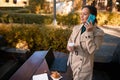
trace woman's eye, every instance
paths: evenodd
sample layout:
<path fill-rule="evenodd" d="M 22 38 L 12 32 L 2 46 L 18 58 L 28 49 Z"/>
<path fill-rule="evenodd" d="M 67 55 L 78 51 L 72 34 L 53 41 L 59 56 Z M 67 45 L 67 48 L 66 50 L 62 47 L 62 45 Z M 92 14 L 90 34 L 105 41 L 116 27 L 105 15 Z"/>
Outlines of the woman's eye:
<path fill-rule="evenodd" d="M 84 13 L 84 15 L 89 15 L 86 13 Z"/>
<path fill-rule="evenodd" d="M 82 13 L 82 15 L 89 15 L 86 13 Z"/>

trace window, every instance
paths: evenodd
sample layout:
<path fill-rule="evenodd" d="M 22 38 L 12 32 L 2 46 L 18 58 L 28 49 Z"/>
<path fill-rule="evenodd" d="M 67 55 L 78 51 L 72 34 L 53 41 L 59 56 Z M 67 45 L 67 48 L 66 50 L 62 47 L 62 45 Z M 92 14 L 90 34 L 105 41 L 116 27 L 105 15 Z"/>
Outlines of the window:
<path fill-rule="evenodd" d="M 22 2 L 26 5 L 28 3 L 25 1 Z"/>
<path fill-rule="evenodd" d="M 106 8 L 107 4 L 107 0 L 97 0 L 97 4 L 100 10 L 104 10 Z"/>
<path fill-rule="evenodd" d="M 9 0 L 4 0 L 7 2 L 9 2 Z"/>
<path fill-rule="evenodd" d="M 13 0 L 13 3 L 16 4 L 17 2 L 17 0 Z"/>

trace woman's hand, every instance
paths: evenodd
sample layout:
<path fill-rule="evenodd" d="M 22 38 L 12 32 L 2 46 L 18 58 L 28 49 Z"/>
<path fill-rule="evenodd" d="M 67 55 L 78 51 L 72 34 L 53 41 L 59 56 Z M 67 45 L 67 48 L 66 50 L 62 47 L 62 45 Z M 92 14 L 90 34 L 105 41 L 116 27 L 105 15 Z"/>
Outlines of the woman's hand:
<path fill-rule="evenodd" d="M 88 23 L 90 22 L 85 23 L 84 27 L 85 26 L 87 31 L 90 32 L 88 31 L 93 31 L 93 27 L 94 29 L 92 22 Z"/>
<path fill-rule="evenodd" d="M 71 52 L 74 51 L 74 46 L 67 46 L 67 50 Z"/>

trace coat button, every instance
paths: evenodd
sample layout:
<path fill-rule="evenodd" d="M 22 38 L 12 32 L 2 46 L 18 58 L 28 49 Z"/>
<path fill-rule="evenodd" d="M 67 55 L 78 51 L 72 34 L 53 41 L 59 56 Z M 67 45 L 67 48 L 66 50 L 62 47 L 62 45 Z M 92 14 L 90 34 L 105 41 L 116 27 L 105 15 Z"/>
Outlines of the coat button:
<path fill-rule="evenodd" d="M 82 61 L 82 58 L 79 60 Z"/>
<path fill-rule="evenodd" d="M 91 38 L 89 35 L 88 38 Z"/>
<path fill-rule="evenodd" d="M 78 51 L 75 51 L 75 55 L 78 55 Z"/>

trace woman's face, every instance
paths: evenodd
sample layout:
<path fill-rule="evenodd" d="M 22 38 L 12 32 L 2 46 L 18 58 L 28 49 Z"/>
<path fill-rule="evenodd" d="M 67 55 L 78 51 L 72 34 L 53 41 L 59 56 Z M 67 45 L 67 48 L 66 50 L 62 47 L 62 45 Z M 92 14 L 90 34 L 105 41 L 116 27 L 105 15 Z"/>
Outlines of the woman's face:
<path fill-rule="evenodd" d="M 82 24 L 86 23 L 87 20 L 89 16 L 90 12 L 88 8 L 83 8 L 80 15 L 81 23 L 84 23 Z"/>

